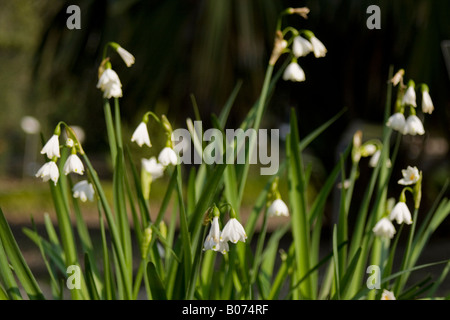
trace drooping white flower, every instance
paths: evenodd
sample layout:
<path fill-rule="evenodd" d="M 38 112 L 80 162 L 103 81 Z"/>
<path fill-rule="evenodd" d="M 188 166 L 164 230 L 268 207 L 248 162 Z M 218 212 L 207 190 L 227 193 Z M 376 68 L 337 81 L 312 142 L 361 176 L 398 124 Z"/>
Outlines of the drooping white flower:
<path fill-rule="evenodd" d="M 131 140 L 132 142 L 136 142 L 141 148 L 145 143 L 148 147 L 152 146 L 147 128 L 147 127 L 146 123 L 142 121 L 135 130 L 133 134 L 132 135 Z"/>
<path fill-rule="evenodd" d="M 80 158 L 75 154 L 71 154 L 67 159 L 64 165 L 63 170 L 65 175 L 67 175 L 72 172 L 82 175 L 84 172 L 84 166 Z"/>
<path fill-rule="evenodd" d="M 59 170 L 55 162 L 54 161 L 50 161 L 46 163 L 45 163 L 38 171 L 35 176 L 38 177 L 42 178 L 44 182 L 51 180 L 53 181 L 55 185 L 56 185 L 59 178 Z"/>
<path fill-rule="evenodd" d="M 361 152 L 361 156 L 366 157 L 372 156 L 372 155 L 376 153 L 377 149 L 377 146 L 374 144 L 369 143 L 362 146 L 360 152 Z"/>
<path fill-rule="evenodd" d="M 425 134 L 425 131 L 422 123 L 420 119 L 415 115 L 410 115 L 406 120 L 405 126 L 404 129 L 404 134 L 415 135 L 421 135 Z"/>
<path fill-rule="evenodd" d="M 396 300 L 396 299 L 393 292 L 389 291 L 385 289 L 384 289 L 380 300 Z"/>
<path fill-rule="evenodd" d="M 117 49 L 117 53 L 121 56 L 122 59 L 128 67 L 129 67 L 135 63 L 135 58 L 130 52 L 123 48 L 119 46 Z"/>
<path fill-rule="evenodd" d="M 176 153 L 173 149 L 169 147 L 164 147 L 159 154 L 158 159 L 159 162 L 165 167 L 169 165 L 177 165 L 178 161 L 178 157 Z"/>
<path fill-rule="evenodd" d="M 422 109 L 423 113 L 425 113 L 432 114 L 432 113 L 434 110 L 434 106 L 430 95 L 429 92 L 424 90 L 423 92 L 422 90 Z"/>
<path fill-rule="evenodd" d="M 397 86 L 403 79 L 404 73 L 405 73 L 404 69 L 400 69 L 393 77 L 390 81 L 393 85 L 393 86 Z"/>
<path fill-rule="evenodd" d="M 311 42 L 313 49 L 314 54 L 316 58 L 325 57 L 327 50 L 323 43 L 317 38 L 314 36 L 313 36 L 308 40 Z"/>
<path fill-rule="evenodd" d="M 411 86 L 408 86 L 407 90 L 403 97 L 402 102 L 403 105 L 409 105 L 414 107 L 418 106 L 416 104 L 416 95 L 414 86 L 410 85 Z"/>
<path fill-rule="evenodd" d="M 302 68 L 295 62 L 291 62 L 286 68 L 283 74 L 283 80 L 288 81 L 301 82 L 306 80 L 305 74 Z"/>
<path fill-rule="evenodd" d="M 232 243 L 236 243 L 239 241 L 245 242 L 247 236 L 244 228 L 239 221 L 235 218 L 231 218 L 227 223 L 223 229 L 220 237 L 220 241 L 226 242 L 227 241 L 231 241 Z"/>
<path fill-rule="evenodd" d="M 402 224 L 403 222 L 407 224 L 411 224 L 412 222 L 411 214 L 405 202 L 400 201 L 395 205 L 390 214 L 389 218 L 391 221 L 396 220 L 398 224 Z"/>
<path fill-rule="evenodd" d="M 96 86 L 104 92 L 103 97 L 109 99 L 113 97 L 117 98 L 122 96 L 122 88 L 121 90 L 122 85 L 118 76 L 116 72 L 110 68 L 108 68 L 103 71 Z"/>
<path fill-rule="evenodd" d="M 75 184 L 72 189 L 74 199 L 75 198 L 79 198 L 82 202 L 86 202 L 87 200 L 92 201 L 93 201 L 94 197 L 94 190 L 93 185 L 86 180 L 84 180 Z"/>
<path fill-rule="evenodd" d="M 381 218 L 383 219 L 379 220 L 372 230 L 376 236 L 382 237 L 386 237 L 390 239 L 392 239 L 394 235 L 396 232 L 395 228 L 391 221 L 387 218 Z"/>
<path fill-rule="evenodd" d="M 293 40 L 292 49 L 294 56 L 298 58 L 304 56 L 308 55 L 309 53 L 313 51 L 313 47 L 310 41 L 300 36 L 296 36 Z"/>
<path fill-rule="evenodd" d="M 414 167 L 408 166 L 407 169 L 403 169 L 402 172 L 403 178 L 398 181 L 398 184 L 405 185 L 410 185 L 414 184 L 420 179 L 420 175 L 419 171 L 417 167 Z"/>
<path fill-rule="evenodd" d="M 394 130 L 398 131 L 402 133 L 404 132 L 406 122 L 405 117 L 403 113 L 397 112 L 390 116 L 386 124 L 386 125 Z"/>
<path fill-rule="evenodd" d="M 218 251 L 220 248 L 220 235 L 221 233 L 219 225 L 219 220 L 218 222 L 219 217 L 215 216 L 211 222 L 211 227 L 208 235 L 205 240 L 203 250 L 211 250 Z"/>
<path fill-rule="evenodd" d="M 141 161 L 142 165 L 142 168 L 150 174 L 153 180 L 160 178 L 163 175 L 165 167 L 160 163 L 158 163 L 155 157 L 151 157 L 150 159 L 144 159 L 144 157 Z"/>
<path fill-rule="evenodd" d="M 372 156 L 370 160 L 369 161 L 369 166 L 373 168 L 375 168 L 377 165 L 381 155 L 381 150 L 377 150 Z M 390 159 L 387 159 L 386 163 L 386 167 L 389 168 L 392 166 L 392 161 L 391 163 Z"/>
<path fill-rule="evenodd" d="M 269 217 L 278 216 L 289 216 L 289 211 L 287 206 L 284 201 L 280 199 L 275 199 L 269 207 L 268 209 L 268 213 Z"/>
<path fill-rule="evenodd" d="M 60 157 L 60 155 L 59 136 L 54 134 L 47 142 L 42 149 L 40 153 L 42 154 L 46 154 L 48 159 L 52 159 L 55 157 Z"/>

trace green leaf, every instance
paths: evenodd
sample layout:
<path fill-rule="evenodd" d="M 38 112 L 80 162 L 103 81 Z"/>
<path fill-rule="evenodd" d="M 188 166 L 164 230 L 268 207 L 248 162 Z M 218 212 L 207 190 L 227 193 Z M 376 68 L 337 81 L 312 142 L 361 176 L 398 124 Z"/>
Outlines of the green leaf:
<path fill-rule="evenodd" d="M 156 271 L 156 269 L 153 263 L 149 262 L 147 265 L 147 273 L 150 285 L 151 292 L 153 300 L 167 300 L 166 290 L 165 292 L 164 286 L 159 277 Z"/>

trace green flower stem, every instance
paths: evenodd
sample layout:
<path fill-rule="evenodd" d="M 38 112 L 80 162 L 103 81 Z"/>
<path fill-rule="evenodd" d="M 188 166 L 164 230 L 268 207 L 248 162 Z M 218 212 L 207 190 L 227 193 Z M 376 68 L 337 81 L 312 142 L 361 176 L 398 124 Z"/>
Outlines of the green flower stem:
<path fill-rule="evenodd" d="M 116 255 L 119 265 L 120 273 L 125 286 L 125 290 L 124 294 L 126 299 L 132 298 L 132 289 L 129 277 L 128 276 L 129 272 L 127 266 L 125 258 L 122 244 L 120 240 L 120 235 L 111 210 L 97 174 L 92 165 L 88 157 L 83 153 L 83 158 L 86 164 L 87 168 L 90 173 L 96 192 L 100 199 L 107 222 L 111 233 L 114 251 Z"/>
<path fill-rule="evenodd" d="M 108 138 L 110 149 L 112 164 L 114 165 L 116 160 L 117 150 L 117 146 L 113 121 L 112 117 L 110 104 L 108 99 L 104 99 L 104 105 L 103 103 L 106 123 L 106 126 Z"/>

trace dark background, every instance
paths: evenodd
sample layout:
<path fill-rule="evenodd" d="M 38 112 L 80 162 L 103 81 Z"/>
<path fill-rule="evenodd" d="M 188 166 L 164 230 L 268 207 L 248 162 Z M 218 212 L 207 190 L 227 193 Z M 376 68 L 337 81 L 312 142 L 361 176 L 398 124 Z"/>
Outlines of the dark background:
<path fill-rule="evenodd" d="M 0 101 L 3 114 L 0 118 L 0 176 L 9 178 L 22 176 L 25 135 L 19 127 L 21 116 L 32 115 L 40 121 L 44 135 L 48 137 L 59 120 L 82 127 L 86 133 L 84 148 L 91 156 L 103 159 L 108 150 L 102 104 L 102 93 L 96 88 L 97 72 L 105 42 L 116 41 L 136 56 L 136 64 L 128 69 L 116 54 L 111 54 L 111 61 L 123 84 L 124 97 L 120 100 L 125 136 L 129 136 L 147 110 L 166 114 L 175 127 L 186 127 L 186 117 L 194 117 L 190 94 L 194 95 L 206 127 L 212 113 L 218 114 L 237 82 L 242 79 L 242 85 L 227 126 L 234 129 L 238 126 L 259 95 L 265 71 L 273 43 L 275 25 L 278 13 L 288 6 L 311 8 L 308 21 L 296 16 L 287 17 L 283 24 L 312 30 L 328 49 L 327 57 L 318 59 L 310 55 L 299 60 L 308 80 L 302 83 L 278 82 L 262 125 L 268 128 L 276 128 L 289 121 L 289 111 L 293 106 L 297 111 L 301 137 L 305 136 L 345 107 L 347 111 L 340 119 L 311 145 L 307 152 L 319 167 L 317 178 L 319 182 L 335 164 L 340 146 L 359 128 L 364 129 L 365 138 L 379 137 L 382 129 L 389 67 L 406 69 L 405 78 L 427 83 L 435 105 L 435 112 L 425 117 L 426 136 L 420 137 L 405 137 L 400 150 L 397 172 L 409 165 L 418 165 L 426 174 L 425 184 L 428 191 L 424 197 L 425 202 L 433 199 L 449 175 L 450 82 L 440 42 L 450 39 L 450 1 L 381 0 L 377 1 L 351 0 L 336 1 L 326 0 L 303 1 L 261 0 L 167 0 L 161 1 L 127 0 L 43 1 L 19 0 L 0 2 Z M 76 3 L 81 9 L 81 30 L 68 30 L 66 7 Z M 369 5 L 378 5 L 381 10 L 381 30 L 370 30 L 365 26 L 369 15 L 366 11 Z M 361 184 L 371 172 L 361 167 Z M 153 145 L 164 144 L 164 139 L 152 138 Z"/>

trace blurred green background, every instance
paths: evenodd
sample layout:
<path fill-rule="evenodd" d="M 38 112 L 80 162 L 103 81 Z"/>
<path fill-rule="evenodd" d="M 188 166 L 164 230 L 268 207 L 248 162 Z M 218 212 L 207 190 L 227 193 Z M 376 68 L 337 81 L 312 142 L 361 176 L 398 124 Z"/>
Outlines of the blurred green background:
<path fill-rule="evenodd" d="M 124 97 L 120 100 L 125 137 L 129 137 L 144 113 L 149 110 L 166 114 L 175 127 L 186 127 L 186 117 L 194 117 L 190 94 L 194 95 L 207 128 L 211 113 L 218 114 L 237 82 L 242 80 L 242 85 L 227 126 L 235 129 L 258 97 L 272 46 L 277 15 L 283 8 L 306 6 L 312 10 L 307 21 L 293 15 L 285 21 L 295 27 L 311 29 L 328 48 L 326 58 L 316 59 L 310 55 L 298 61 L 306 72 L 307 81 L 303 83 L 278 82 L 262 127 L 279 128 L 287 123 L 290 107 L 297 108 L 301 137 L 306 135 L 345 107 L 347 111 L 343 117 L 310 146 L 306 152 L 316 171 L 315 178 L 319 184 L 336 162 L 338 153 L 357 128 L 365 129 L 365 140 L 381 134 L 389 66 L 406 69 L 406 79 L 428 83 L 436 111 L 425 119 L 426 136 L 405 138 L 399 155 L 398 172 L 407 165 L 418 165 L 425 175 L 424 203 L 432 201 L 449 175 L 450 73 L 446 68 L 441 42 L 450 39 L 450 1 L 411 0 L 342 0 L 287 1 L 277 0 L 109 0 L 60 1 L 48 0 L 5 0 L 0 2 L 0 165 L 0 202 L 7 203 L 13 190 L 36 190 L 47 185 L 28 179 L 35 168 L 27 162 L 36 161 L 39 166 L 42 160 L 32 148 L 39 140 L 26 135 L 19 125 L 23 116 L 29 115 L 38 119 L 44 136 L 48 137 L 59 120 L 84 128 L 86 137 L 83 148 L 99 163 L 98 169 L 104 177 L 108 177 L 108 151 L 101 92 L 96 88 L 98 67 L 105 42 L 116 41 L 136 56 L 136 64 L 128 69 L 117 55 L 111 55 L 111 61 L 123 84 Z M 366 27 L 367 7 L 374 4 L 381 8 L 381 30 L 370 30 Z M 66 8 L 73 3 L 81 8 L 81 30 L 68 30 Z M 148 157 L 156 154 L 164 139 L 151 138 L 155 147 L 150 151 L 131 146 L 133 152 Z M 361 184 L 369 176 L 370 169 L 361 168 Z M 26 177 L 27 187 L 20 183 Z M 156 129 L 150 128 L 153 137 Z"/>

